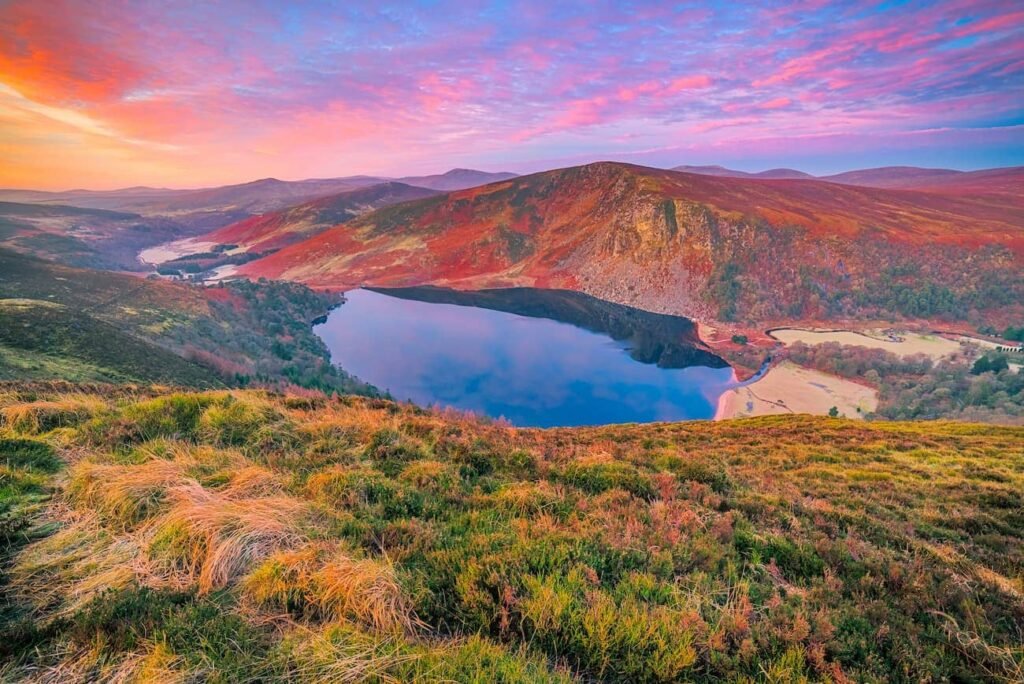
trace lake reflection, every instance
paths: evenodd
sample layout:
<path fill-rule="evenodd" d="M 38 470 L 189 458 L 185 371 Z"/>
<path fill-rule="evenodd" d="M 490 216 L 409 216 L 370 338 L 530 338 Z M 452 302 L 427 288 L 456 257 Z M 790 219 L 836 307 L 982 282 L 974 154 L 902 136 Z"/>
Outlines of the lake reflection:
<path fill-rule="evenodd" d="M 346 293 L 347 302 L 329 315 L 327 322 L 314 328 L 331 350 L 333 362 L 362 380 L 389 391 L 397 400 L 410 399 L 419 405 L 446 405 L 504 418 L 519 426 L 564 426 L 711 418 L 719 395 L 734 382 L 731 368 L 696 367 L 669 369 L 638 362 L 626 352 L 628 344 L 564 323 L 475 307 L 408 300 L 362 289 Z"/>

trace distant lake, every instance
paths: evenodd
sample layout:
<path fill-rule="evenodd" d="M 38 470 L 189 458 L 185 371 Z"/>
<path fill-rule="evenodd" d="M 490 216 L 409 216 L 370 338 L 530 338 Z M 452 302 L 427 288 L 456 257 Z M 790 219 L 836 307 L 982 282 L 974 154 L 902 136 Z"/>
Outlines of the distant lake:
<path fill-rule="evenodd" d="M 346 302 L 314 329 L 331 350 L 332 361 L 362 380 L 389 392 L 394 398 L 428 406 L 450 406 L 508 420 L 514 425 L 549 427 L 712 418 L 721 392 L 735 385 L 733 371 L 720 358 L 697 346 L 694 325 L 685 318 L 652 314 L 573 292 L 524 288 L 467 293 L 437 288 L 407 288 L 399 290 L 354 290 L 346 293 Z"/>

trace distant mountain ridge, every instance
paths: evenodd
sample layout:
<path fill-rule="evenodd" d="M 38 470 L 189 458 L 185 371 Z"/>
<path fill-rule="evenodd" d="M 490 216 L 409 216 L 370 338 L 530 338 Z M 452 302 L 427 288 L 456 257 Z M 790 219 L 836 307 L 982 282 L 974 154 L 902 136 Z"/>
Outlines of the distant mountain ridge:
<path fill-rule="evenodd" d="M 40 204 L 59 204 L 87 208 L 179 217 L 191 215 L 204 219 L 208 227 L 219 227 L 236 220 L 297 205 L 314 199 L 386 182 L 395 182 L 445 192 L 469 188 L 518 177 L 511 172 L 489 172 L 460 168 L 455 168 L 440 174 L 393 178 L 365 175 L 285 181 L 274 178 L 266 178 L 238 184 L 198 189 L 174 189 L 139 186 L 107 191 L 98 191 L 78 189 L 58 192 L 14 189 L 0 189 L 0 201 Z M 967 171 L 899 166 L 857 170 L 819 177 L 791 168 L 778 168 L 755 172 L 747 172 L 716 165 L 680 165 L 670 170 L 715 177 L 772 180 L 803 179 L 869 187 L 921 190 L 948 193 L 1011 194 L 1018 191 L 1024 181 L 1024 167 L 1014 167 Z"/>
<path fill-rule="evenodd" d="M 902 166 L 894 166 L 863 169 L 822 176 L 814 176 L 801 171 L 783 168 L 751 173 L 716 165 L 706 166 L 673 166 L 674 171 L 719 177 L 774 179 L 801 179 L 823 181 L 847 185 L 892 189 L 901 189 L 934 192 L 988 194 L 1019 194 L 1024 186 L 1024 167 L 1007 167 L 970 171 Z"/>
<path fill-rule="evenodd" d="M 986 194 L 1010 194 L 1021 195 L 1024 187 L 1024 167 L 1011 167 L 966 171 L 943 169 L 928 169 L 913 167 L 882 167 L 838 174 L 821 178 L 825 181 L 871 187 L 918 190 L 932 192 Z"/>
<path fill-rule="evenodd" d="M 720 177 L 777 179 L 815 179 L 813 175 L 793 169 L 779 168 L 753 173 L 736 170 L 717 165 L 695 166 L 683 165 L 674 167 L 670 170 L 675 171 Z"/>
<path fill-rule="evenodd" d="M 361 175 L 344 177 L 284 181 L 274 178 L 265 178 L 239 184 L 197 189 L 177 189 L 151 188 L 140 186 L 108 191 L 74 190 L 59 192 L 27 190 L 0 189 L 0 201 L 48 204 L 65 204 L 79 207 L 150 213 L 172 213 L 198 211 L 220 211 L 233 210 L 253 214 L 280 209 L 317 198 L 381 183 L 396 182 L 436 190 L 451 191 L 515 177 L 506 171 L 493 173 L 467 169 L 452 169 L 442 174 L 396 178 Z"/>
<path fill-rule="evenodd" d="M 484 172 L 470 169 L 454 168 L 442 174 L 423 176 L 409 176 L 398 178 L 393 180 L 409 185 L 442 191 L 459 190 L 513 178 L 518 175 L 508 172 Z"/>

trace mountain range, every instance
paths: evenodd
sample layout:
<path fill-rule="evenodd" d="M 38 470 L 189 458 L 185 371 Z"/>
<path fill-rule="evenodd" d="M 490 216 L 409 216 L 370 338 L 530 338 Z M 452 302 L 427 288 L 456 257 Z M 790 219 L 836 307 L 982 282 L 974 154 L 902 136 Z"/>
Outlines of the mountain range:
<path fill-rule="evenodd" d="M 1020 188 L 1024 187 L 1024 167 L 1013 167 L 966 171 L 900 166 L 882 167 L 850 171 L 831 175 L 817 176 L 793 169 L 781 168 L 752 173 L 716 166 L 676 166 L 672 170 L 720 177 L 774 179 L 797 179 L 816 180 L 847 185 L 893 189 L 904 189 L 937 192 L 955 192 L 991 195 L 996 194 L 1020 194 Z"/>
<path fill-rule="evenodd" d="M 198 189 L 176 189 L 137 187 L 106 191 L 74 190 L 55 192 L 28 190 L 0 189 L 0 201 L 48 204 L 64 204 L 82 207 L 155 214 L 176 214 L 201 211 L 231 211 L 256 214 L 292 206 L 302 202 L 359 188 L 392 181 L 440 191 L 450 191 L 511 178 L 516 175 L 505 172 L 492 173 L 467 169 L 453 169 L 443 174 L 395 178 L 361 175 L 336 178 L 289 181 L 267 178 L 240 184 Z"/>
<path fill-rule="evenodd" d="M 1019 305 L 1021 255 L 1024 250 L 1024 167 L 964 172 L 910 167 L 868 169 L 818 178 L 788 168 L 749 173 L 716 166 L 686 166 L 668 171 L 610 161 L 520 176 L 455 168 L 443 174 L 389 180 L 369 175 L 287 182 L 269 178 L 244 184 L 196 190 L 129 188 L 117 191 L 49 193 L 0 190 L 0 199 L 36 203 L 7 206 L 11 247 L 30 248 L 72 264 L 91 265 L 100 250 L 123 234 L 133 247 L 146 247 L 144 235 L 189 237 L 182 254 L 205 251 L 204 270 L 225 262 L 240 266 L 237 275 L 299 281 L 312 286 L 340 290 L 359 285 L 400 286 L 430 284 L 469 288 L 511 286 L 554 287 L 580 291 L 623 304 L 707 320 L 801 320 L 894 313 L 917 316 Z M 55 216 L 44 220 L 19 216 L 18 205 L 28 217 L 57 202 L 123 212 L 117 215 L 88 215 L 54 207 Z M 94 225 L 102 223 L 103 243 L 96 245 Z M 66 245 L 65 232 L 78 242 Z"/>

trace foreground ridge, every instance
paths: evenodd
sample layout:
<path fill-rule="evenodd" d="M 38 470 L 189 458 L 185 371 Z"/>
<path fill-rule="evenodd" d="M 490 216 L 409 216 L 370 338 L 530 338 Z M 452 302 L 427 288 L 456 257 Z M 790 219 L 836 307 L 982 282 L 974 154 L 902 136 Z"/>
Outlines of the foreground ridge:
<path fill-rule="evenodd" d="M 0 453 L 3 457 L 4 611 L 0 616 L 3 679 L 62 681 L 128 680 L 455 681 L 751 681 L 1020 680 L 1024 658 L 1017 629 L 1024 619 L 1024 520 L 1024 429 L 953 423 L 860 423 L 839 419 L 785 416 L 737 421 L 525 430 L 452 412 L 438 413 L 378 399 L 241 391 L 179 392 L 158 388 L 9 383 L 0 387 Z"/>

